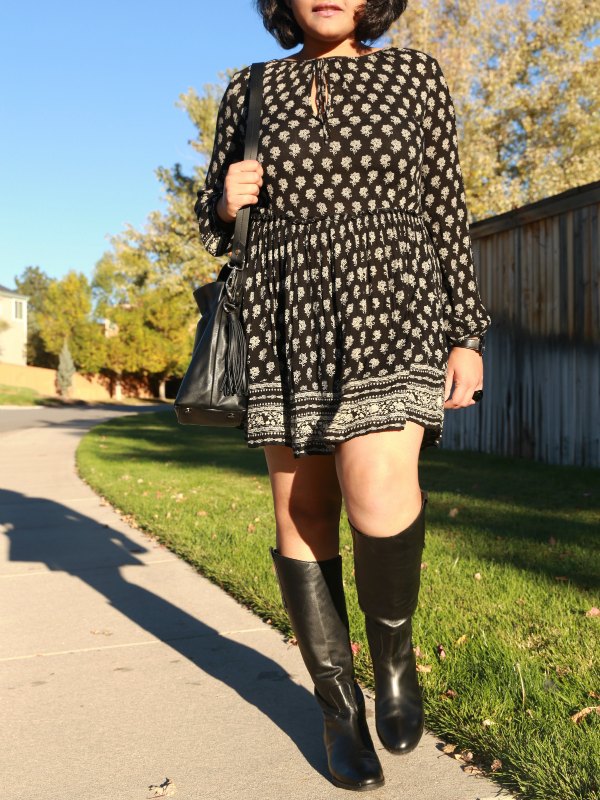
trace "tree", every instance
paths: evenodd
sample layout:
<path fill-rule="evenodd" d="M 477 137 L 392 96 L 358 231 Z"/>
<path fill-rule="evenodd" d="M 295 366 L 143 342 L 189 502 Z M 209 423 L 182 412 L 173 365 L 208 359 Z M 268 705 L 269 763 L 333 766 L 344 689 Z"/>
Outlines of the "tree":
<path fill-rule="evenodd" d="M 597 156 L 597 143 L 600 137 L 600 83 L 596 78 L 600 65 L 600 20 L 597 3 L 581 0 L 515 0 L 494 4 L 486 0 L 463 0 L 459 3 L 443 0 L 412 5 L 391 30 L 391 43 L 425 51 L 439 59 L 454 101 L 459 127 L 461 161 L 470 210 L 475 219 L 496 215 L 520 205 L 599 179 L 600 161 Z"/>
<path fill-rule="evenodd" d="M 70 394 L 73 375 L 77 372 L 70 352 L 67 339 L 65 338 L 60 354 L 56 379 L 57 384 L 60 395 L 67 398 Z"/>
<path fill-rule="evenodd" d="M 69 341 L 72 357 L 77 368 L 85 373 L 96 373 L 105 365 L 106 355 L 105 339 L 101 327 L 92 315 L 92 293 L 90 285 L 85 275 L 70 270 L 61 280 L 52 281 L 48 288 L 42 303 L 42 307 L 38 317 L 41 337 L 48 352 L 58 355 L 66 337 Z"/>
<path fill-rule="evenodd" d="M 40 327 L 40 317 L 44 300 L 50 286 L 55 281 L 42 271 L 39 266 L 27 266 L 19 276 L 14 277 L 17 292 L 28 296 L 27 330 L 27 363 L 34 366 L 50 368 L 56 368 L 57 356 L 47 350 L 42 337 Z"/>
<path fill-rule="evenodd" d="M 97 298 L 96 314 L 110 321 L 115 333 L 107 339 L 107 366 L 103 371 L 109 371 L 117 387 L 124 371 L 155 377 L 159 382 L 159 395 L 164 398 L 166 378 L 173 376 L 182 376 L 187 366 L 193 341 L 194 313 L 188 294 L 163 283 L 156 284 L 157 275 L 151 262 L 144 253 L 135 248 L 120 246 L 112 253 L 105 253 L 96 266 L 92 285 Z"/>

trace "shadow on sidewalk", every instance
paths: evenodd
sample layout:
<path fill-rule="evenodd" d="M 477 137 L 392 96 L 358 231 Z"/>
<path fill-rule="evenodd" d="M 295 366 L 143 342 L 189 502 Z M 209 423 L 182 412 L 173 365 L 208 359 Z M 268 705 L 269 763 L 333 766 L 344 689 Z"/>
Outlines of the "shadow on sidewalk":
<path fill-rule="evenodd" d="M 51 570 L 60 570 L 80 579 L 105 597 L 111 605 L 153 636 L 167 644 L 203 671 L 235 690 L 242 700 L 256 707 L 292 740 L 311 766 L 329 781 L 329 775 L 321 738 L 322 720 L 311 693 L 294 683 L 281 665 L 253 649 L 223 636 L 218 631 L 148 590 L 127 582 L 120 574 L 119 568 L 131 565 L 146 566 L 134 554 L 150 551 L 120 532 L 72 509 L 49 500 L 26 496 L 12 491 L 0 490 L 0 532 L 9 539 L 9 559 L 14 562 L 42 562 Z M 236 716 L 224 716 L 220 723 L 223 729 L 229 729 L 232 752 L 232 769 L 235 769 L 236 732 L 240 729 Z M 210 753 L 211 741 L 207 741 L 198 751 Z M 198 697 L 198 713 L 203 713 L 202 691 Z M 210 618 L 210 607 L 202 611 Z"/>

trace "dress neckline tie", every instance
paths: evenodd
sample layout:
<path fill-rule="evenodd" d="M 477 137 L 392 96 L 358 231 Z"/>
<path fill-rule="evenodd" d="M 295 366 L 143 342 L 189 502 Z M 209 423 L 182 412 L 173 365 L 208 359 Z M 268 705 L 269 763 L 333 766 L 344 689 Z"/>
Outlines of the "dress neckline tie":
<path fill-rule="evenodd" d="M 331 104 L 331 93 L 327 62 L 328 58 L 318 58 L 313 61 L 313 68 L 312 75 L 314 79 L 316 87 L 316 94 L 317 116 L 320 120 L 322 124 L 322 128 L 326 141 L 329 137 L 328 121 Z"/>

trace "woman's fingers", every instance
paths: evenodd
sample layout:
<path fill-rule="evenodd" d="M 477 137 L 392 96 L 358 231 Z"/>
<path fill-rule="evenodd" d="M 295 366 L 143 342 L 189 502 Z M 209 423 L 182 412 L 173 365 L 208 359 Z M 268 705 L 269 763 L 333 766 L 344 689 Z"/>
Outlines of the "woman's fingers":
<path fill-rule="evenodd" d="M 473 362 L 473 358 L 481 359 L 480 355 L 466 349 L 453 348 L 450 354 L 446 379 L 444 408 L 459 408 L 474 405 L 473 394 L 477 389 L 483 389 L 483 366 L 480 361 Z M 448 399 L 451 387 L 454 381 L 454 387 L 451 399 Z"/>
<path fill-rule="evenodd" d="M 444 400 L 448 401 L 452 389 L 453 379 L 453 370 L 451 366 L 449 366 L 446 375 L 444 391 Z"/>
<path fill-rule="evenodd" d="M 235 218 L 240 208 L 249 204 L 256 204 L 263 182 L 263 168 L 259 161 L 252 159 L 247 159 L 242 161 L 232 163 L 228 168 L 224 182 L 224 196 L 223 201 L 228 215 Z"/>

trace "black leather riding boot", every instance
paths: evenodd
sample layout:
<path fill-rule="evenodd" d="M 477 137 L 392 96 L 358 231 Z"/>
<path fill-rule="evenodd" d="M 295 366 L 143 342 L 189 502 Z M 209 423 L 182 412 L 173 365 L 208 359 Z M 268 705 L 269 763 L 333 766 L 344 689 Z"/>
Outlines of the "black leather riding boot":
<path fill-rule="evenodd" d="M 342 559 L 340 555 L 323 561 L 304 561 L 283 556 L 271 546 L 270 551 L 273 559 L 283 601 L 304 662 L 314 684 L 314 695 L 323 712 L 324 726 L 323 735 L 332 782 L 338 787 L 361 791 L 377 788 L 385 783 L 382 769 L 371 738 L 366 720 L 363 694 L 355 679 L 342 577 Z"/>
<path fill-rule="evenodd" d="M 406 529 L 392 536 L 378 537 L 364 534 L 355 528 L 349 520 L 354 546 L 355 579 L 359 604 L 365 615 L 366 629 L 373 666 L 375 685 L 376 730 L 381 741 L 389 751 L 400 754 L 409 752 L 416 747 L 423 733 L 424 721 L 422 695 L 416 671 L 416 660 L 412 646 L 412 616 L 417 607 L 420 584 L 421 562 L 425 539 L 425 509 L 429 493 L 421 491 L 422 503 L 418 516 Z"/>

